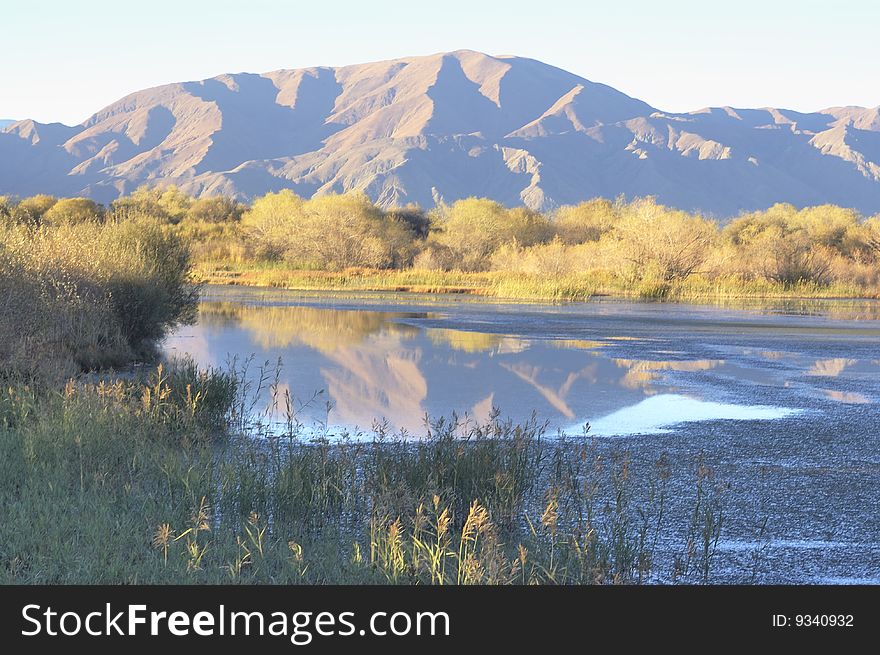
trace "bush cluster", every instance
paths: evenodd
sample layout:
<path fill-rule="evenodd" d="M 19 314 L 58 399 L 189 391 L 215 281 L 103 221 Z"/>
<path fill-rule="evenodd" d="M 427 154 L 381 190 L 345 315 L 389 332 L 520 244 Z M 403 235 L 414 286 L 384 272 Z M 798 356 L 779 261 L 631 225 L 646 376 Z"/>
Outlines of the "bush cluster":
<path fill-rule="evenodd" d="M 415 206 L 387 209 L 374 205 L 364 193 L 331 194 L 305 199 L 288 190 L 267 194 L 246 205 L 225 197 L 192 198 L 176 188 L 152 189 L 144 187 L 104 208 L 87 199 L 36 196 L 18 201 L 0 197 L 0 221 L 34 230 L 68 230 L 80 225 L 132 223 L 177 239 L 188 247 L 196 263 L 328 271 L 353 269 L 507 273 L 547 280 L 592 276 L 647 295 L 664 295 L 672 286 L 691 279 L 708 286 L 720 281 L 729 287 L 771 285 L 784 289 L 840 284 L 875 289 L 880 283 L 880 217 L 866 218 L 849 209 L 828 205 L 800 209 L 788 204 L 777 204 L 766 210 L 746 213 L 726 222 L 661 205 L 652 198 L 625 200 L 596 199 L 543 214 L 521 207 L 509 208 L 486 198 L 468 198 L 427 211 Z"/>
<path fill-rule="evenodd" d="M 153 345 L 172 325 L 194 318 L 198 290 L 188 282 L 190 255 L 182 239 L 151 220 L 142 217 L 126 221 L 97 219 L 51 223 L 47 220 L 18 222 L 10 218 L 0 223 L 0 354 L 0 376 L 20 376 L 58 381 L 79 371 L 120 366 L 149 354 Z M 50 214 L 63 200 L 46 212 Z"/>

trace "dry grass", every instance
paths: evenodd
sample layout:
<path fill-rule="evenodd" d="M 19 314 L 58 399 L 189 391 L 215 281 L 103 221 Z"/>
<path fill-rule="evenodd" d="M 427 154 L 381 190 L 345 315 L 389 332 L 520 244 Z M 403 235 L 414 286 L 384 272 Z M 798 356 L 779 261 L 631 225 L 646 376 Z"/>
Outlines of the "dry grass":
<path fill-rule="evenodd" d="M 122 366 L 148 354 L 153 344 L 175 323 L 193 318 L 197 299 L 196 289 L 188 280 L 189 254 L 178 238 L 163 233 L 157 224 L 146 222 L 104 223 L 88 221 L 55 227 L 38 227 L 26 225 L 0 225 L 0 304 L 4 309 L 0 317 L 0 377 L 19 375 L 57 383 L 78 371 Z"/>
<path fill-rule="evenodd" d="M 689 301 L 745 298 L 790 299 L 880 298 L 880 288 L 855 282 L 840 282 L 825 284 L 806 282 L 789 285 L 762 280 L 750 280 L 735 276 L 711 277 L 695 275 L 673 283 L 645 280 L 625 281 L 603 270 L 580 274 L 574 273 L 551 277 L 535 274 L 502 271 L 484 272 L 350 269 L 338 272 L 291 270 L 275 263 L 236 265 L 202 262 L 194 266 L 194 278 L 208 284 L 268 287 L 297 290 L 347 291 L 369 291 L 464 294 L 498 298 L 543 301 L 581 301 L 600 296 L 611 296 Z"/>

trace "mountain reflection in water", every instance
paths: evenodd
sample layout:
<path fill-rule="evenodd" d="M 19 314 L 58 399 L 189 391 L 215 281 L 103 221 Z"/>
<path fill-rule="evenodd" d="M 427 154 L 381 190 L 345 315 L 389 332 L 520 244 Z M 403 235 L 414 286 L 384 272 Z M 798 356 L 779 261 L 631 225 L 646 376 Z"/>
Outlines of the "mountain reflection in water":
<path fill-rule="evenodd" d="M 702 376 L 730 377 L 753 383 L 787 384 L 778 371 L 729 362 L 725 357 L 690 357 L 672 341 L 664 348 L 654 342 L 663 338 L 591 332 L 588 338 L 506 334 L 493 324 L 482 332 L 478 321 L 464 329 L 436 326 L 444 322 L 443 307 L 436 311 L 407 311 L 271 304 L 207 300 L 201 303 L 198 324 L 180 329 L 166 340 L 166 351 L 173 355 L 187 354 L 203 365 L 223 366 L 232 355 L 242 360 L 253 354 L 257 363 L 284 363 L 278 386 L 306 405 L 299 410 L 299 421 L 340 429 L 369 429 L 376 421 L 417 434 L 423 429 L 426 416 L 436 417 L 456 412 L 482 422 L 497 407 L 503 416 L 524 421 L 534 412 L 553 429 L 580 432 L 588 421 L 595 435 L 657 433 L 687 421 L 778 419 L 794 414 L 789 408 L 722 402 L 707 395 Z M 846 370 L 877 369 L 877 364 L 843 357 L 800 363 L 802 378 L 824 382 Z M 835 392 L 817 385 L 815 395 L 841 402 L 873 402 L 857 392 Z M 756 358 L 765 366 L 786 360 L 786 352 L 761 351 Z M 636 345 L 641 358 L 630 356 Z M 622 348 L 630 348 L 625 357 L 620 356 Z"/>

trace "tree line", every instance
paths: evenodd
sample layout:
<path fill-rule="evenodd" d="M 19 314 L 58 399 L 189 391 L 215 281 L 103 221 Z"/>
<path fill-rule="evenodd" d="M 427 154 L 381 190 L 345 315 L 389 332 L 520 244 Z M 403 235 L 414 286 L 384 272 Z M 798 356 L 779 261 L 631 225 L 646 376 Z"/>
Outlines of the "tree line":
<path fill-rule="evenodd" d="M 277 262 L 294 269 L 337 271 L 353 267 L 377 269 L 415 269 L 446 271 L 504 271 L 543 276 L 559 276 L 597 271 L 634 283 L 665 285 L 696 275 L 766 281 L 785 286 L 807 283 L 822 285 L 840 281 L 874 287 L 880 282 L 880 216 L 866 217 L 851 209 L 829 205 L 801 208 L 779 203 L 765 210 L 744 213 L 725 223 L 694 213 L 663 206 L 651 197 L 632 200 L 595 199 L 542 214 L 524 207 L 509 208 L 486 198 L 468 198 L 426 210 L 416 206 L 385 209 L 373 204 L 364 193 L 331 194 L 304 199 L 288 189 L 267 194 L 246 205 L 226 197 L 193 198 L 174 187 L 140 188 L 104 207 L 87 198 L 59 198 L 43 195 L 18 200 L 0 197 L 0 218 L 8 223 L 49 229 L 83 223 L 154 222 L 188 242 L 197 261 Z"/>

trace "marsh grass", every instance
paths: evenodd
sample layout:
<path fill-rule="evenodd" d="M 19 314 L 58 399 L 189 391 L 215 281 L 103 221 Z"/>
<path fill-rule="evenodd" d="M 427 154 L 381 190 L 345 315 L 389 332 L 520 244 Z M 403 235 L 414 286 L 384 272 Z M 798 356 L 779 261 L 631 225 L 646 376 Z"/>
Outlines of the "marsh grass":
<path fill-rule="evenodd" d="M 22 384 L 5 388 L 0 405 L 0 581 L 7 583 L 259 583 L 532 584 L 638 583 L 668 579 L 709 581 L 723 512 L 714 499 L 711 471 L 701 464 L 692 511 L 671 524 L 666 509 L 668 466 L 664 459 L 637 473 L 625 453 L 602 454 L 592 438 L 549 435 L 536 419 L 519 426 L 494 416 L 483 424 L 457 416 L 427 422 L 418 438 L 375 426 L 374 432 L 327 440 L 291 420 L 292 429 L 269 437 L 232 429 L 243 386 L 235 371 L 198 371 L 190 362 L 177 362 L 135 379 L 69 382 L 64 389 L 47 395 Z M 658 558 L 659 544 L 675 540 L 681 536 L 680 559 Z M 692 525 L 687 534 L 674 525 Z"/>
<path fill-rule="evenodd" d="M 685 279 L 670 282 L 648 278 L 632 280 L 617 277 L 606 271 L 548 275 L 498 271 L 483 272 L 353 269 L 335 272 L 295 270 L 276 262 L 253 262 L 240 264 L 200 262 L 194 266 L 194 275 L 199 281 L 210 284 L 251 286 L 314 291 L 370 291 L 465 294 L 515 300 L 552 301 L 583 301 L 602 296 L 674 301 L 710 301 L 744 299 L 825 299 L 878 297 L 876 288 L 842 281 L 823 284 L 805 281 L 788 284 L 733 275 L 710 277 L 693 275 Z"/>
<path fill-rule="evenodd" d="M 541 252 L 510 252 L 542 267 L 538 273 L 510 261 L 504 270 L 476 271 L 357 268 L 337 271 L 289 270 L 288 265 L 258 261 L 238 240 L 234 205 L 217 204 L 194 223 L 181 194 L 142 192 L 134 206 L 115 205 L 106 216 L 58 221 L 40 219 L 52 202 L 21 202 L 18 213 L 0 219 L 0 583 L 221 583 L 577 584 L 581 583 L 710 582 L 724 523 L 723 485 L 703 462 L 697 463 L 694 490 L 675 494 L 693 499 L 690 508 L 671 516 L 668 462 L 635 467 L 626 453 L 599 447 L 588 435 L 549 435 L 537 418 L 516 425 L 494 414 L 483 424 L 458 415 L 426 421 L 421 435 L 404 434 L 378 423 L 369 434 L 336 435 L 301 424 L 297 401 L 281 391 L 279 368 L 263 367 L 253 376 L 245 369 L 254 362 L 233 362 L 227 370 L 200 370 L 190 361 L 170 362 L 146 373 L 107 371 L 147 360 L 168 328 L 194 318 L 198 289 L 189 282 L 190 246 L 204 258 L 196 276 L 207 281 L 307 289 L 385 290 L 467 294 L 539 300 L 584 300 L 603 293 L 679 300 L 716 295 L 852 295 L 862 287 L 772 283 L 727 277 L 623 275 L 604 269 L 565 269 L 562 243 L 537 244 Z M 388 265 L 402 266 L 413 248 L 400 243 Z M 542 223 L 535 214 L 518 212 L 517 221 L 530 230 Z M 436 249 L 438 261 L 461 244 Z M 269 407 L 258 406 L 267 390 Z"/>

